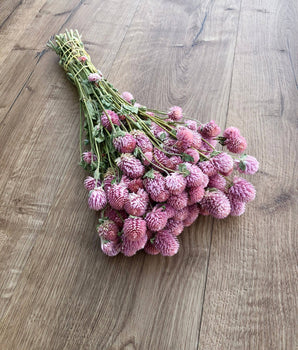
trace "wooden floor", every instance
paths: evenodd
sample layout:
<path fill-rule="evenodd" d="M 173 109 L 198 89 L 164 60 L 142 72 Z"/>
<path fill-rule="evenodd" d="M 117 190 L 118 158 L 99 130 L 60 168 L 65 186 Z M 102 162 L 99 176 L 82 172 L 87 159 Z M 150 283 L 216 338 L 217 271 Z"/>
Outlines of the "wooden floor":
<path fill-rule="evenodd" d="M 294 0 L 121 0 L 70 0 L 58 1 L 36 0 L 1 0 L 0 5 L 0 194 L 0 350 L 66 349 L 225 350 L 233 349 L 294 350 L 297 318 L 297 262 L 295 254 L 297 243 L 297 144 L 298 94 L 298 2 Z M 120 256 L 109 258 L 102 254 L 95 230 L 96 216 L 86 206 L 87 195 L 82 185 L 84 172 L 78 165 L 79 108 L 76 90 L 67 80 L 54 53 L 44 49 L 50 36 L 65 29 L 77 28 L 83 35 L 86 46 L 95 64 L 119 89 L 132 91 L 138 100 L 148 106 L 165 109 L 174 104 L 182 105 L 188 114 L 202 121 L 216 120 L 222 128 L 233 125 L 239 127 L 249 143 L 248 152 L 259 159 L 262 169 L 251 179 L 258 191 L 256 200 L 248 206 L 245 216 L 220 221 L 203 217 L 182 234 L 179 254 L 172 258 L 147 256 L 141 252 L 131 259 Z"/>

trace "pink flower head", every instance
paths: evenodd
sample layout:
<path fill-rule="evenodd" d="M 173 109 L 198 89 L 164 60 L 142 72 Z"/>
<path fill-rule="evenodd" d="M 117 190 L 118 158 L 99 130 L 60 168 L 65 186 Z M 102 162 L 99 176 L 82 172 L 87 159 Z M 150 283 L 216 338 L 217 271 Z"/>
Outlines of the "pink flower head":
<path fill-rule="evenodd" d="M 111 220 L 104 220 L 104 221 L 100 223 L 97 227 L 97 231 L 100 237 L 102 237 L 107 240 L 112 241 L 114 241 L 118 239 L 118 233 L 119 229 L 115 222 Z"/>
<path fill-rule="evenodd" d="M 194 137 L 193 134 L 192 130 L 182 126 L 183 127 L 179 127 L 176 134 L 177 142 L 176 141 L 176 146 L 178 149 L 183 151 L 192 146 Z"/>
<path fill-rule="evenodd" d="M 112 131 L 112 124 L 120 126 L 120 122 L 118 114 L 111 110 L 104 110 L 106 111 L 101 114 L 101 123 L 105 129 L 106 128 L 108 131 Z"/>
<path fill-rule="evenodd" d="M 102 241 L 101 244 L 101 248 L 103 253 L 108 256 L 112 257 L 117 255 L 120 251 L 120 244 L 121 243 L 112 241 L 110 242 L 106 242 Z"/>
<path fill-rule="evenodd" d="M 142 189 L 138 189 L 137 193 L 130 193 L 128 196 L 127 200 L 125 201 L 124 208 L 126 212 L 130 215 L 137 216 L 141 216 L 145 214 L 148 205 L 149 199 L 147 192 Z"/>
<path fill-rule="evenodd" d="M 154 241 L 154 245 L 160 252 L 163 256 L 172 256 L 176 254 L 178 252 L 179 248 L 179 240 L 168 231 L 167 230 L 163 230 L 159 232 L 158 232 L 156 236 Z"/>
<path fill-rule="evenodd" d="M 126 237 L 123 235 L 122 234 L 122 239 L 121 250 L 124 255 L 129 257 L 135 255 L 137 251 L 143 249 L 146 244 L 147 240 L 147 236 L 146 234 L 136 239 L 138 240 L 131 240 Z"/>
<path fill-rule="evenodd" d="M 245 211 L 246 202 L 241 202 L 234 199 L 233 198 L 232 196 L 228 195 L 228 197 L 230 201 L 231 208 L 231 212 L 230 215 L 233 216 L 238 216 L 242 215 Z"/>
<path fill-rule="evenodd" d="M 190 173 L 185 178 L 187 182 L 187 187 L 194 187 L 201 186 L 203 182 L 203 173 L 201 169 L 196 165 L 193 165 L 189 163 L 185 163 L 186 167 L 186 168 Z"/>
<path fill-rule="evenodd" d="M 176 151 L 176 146 L 177 140 L 173 138 L 171 136 L 166 138 L 165 139 L 163 142 L 164 149 L 169 152 L 175 153 Z"/>
<path fill-rule="evenodd" d="M 132 179 L 138 178 L 144 175 L 145 169 L 140 160 L 134 157 L 131 153 L 125 153 L 115 160 L 115 161 L 118 166 L 123 173 L 128 176 Z"/>
<path fill-rule="evenodd" d="M 224 177 L 221 175 L 217 173 L 209 178 L 208 188 L 216 188 L 224 192 L 225 190 L 226 185 L 226 181 Z"/>
<path fill-rule="evenodd" d="M 136 146 L 136 141 L 134 137 L 131 134 L 127 133 L 123 136 L 120 136 L 113 139 L 113 142 L 114 146 L 119 153 L 132 153 L 134 150 Z"/>
<path fill-rule="evenodd" d="M 236 137 L 228 139 L 225 142 L 225 144 L 230 152 L 238 154 L 243 153 L 247 146 L 247 143 L 244 137 L 240 135 Z"/>
<path fill-rule="evenodd" d="M 188 205 L 192 205 L 201 201 L 204 196 L 205 192 L 204 188 L 201 186 L 196 186 L 198 187 L 194 187 L 190 188 L 188 193 L 189 197 L 188 201 Z"/>
<path fill-rule="evenodd" d="M 200 201 L 200 205 L 203 210 L 206 209 L 208 213 L 216 218 L 221 219 L 222 219 L 226 217 L 230 214 L 231 209 L 230 202 L 227 197 L 222 191 L 217 190 L 215 191 L 207 191 L 204 196 L 202 200 Z"/>
<path fill-rule="evenodd" d="M 201 150 L 207 152 L 212 152 L 217 144 L 217 140 L 213 139 L 214 138 L 209 138 L 205 137 L 202 139 L 202 143 Z M 212 145 L 213 147 L 213 148 L 211 147 Z"/>
<path fill-rule="evenodd" d="M 155 231 L 159 231 L 163 229 L 167 223 L 168 217 L 168 215 L 166 211 L 161 207 L 157 208 L 156 206 L 151 212 L 148 212 L 145 218 L 147 224 L 147 228 L 150 230 Z"/>
<path fill-rule="evenodd" d="M 87 56 L 80 56 L 79 58 L 78 56 L 78 61 L 83 62 L 83 63 L 88 59 Z"/>
<path fill-rule="evenodd" d="M 178 121 L 182 119 L 183 118 L 182 109 L 182 108 L 178 106 L 174 106 L 170 108 L 168 113 L 168 117 L 172 120 L 174 121 Z"/>
<path fill-rule="evenodd" d="M 185 178 L 183 175 L 176 173 L 172 173 L 165 178 L 165 184 L 170 193 L 174 195 L 177 195 L 181 193 L 185 190 L 186 184 L 187 183 Z"/>
<path fill-rule="evenodd" d="M 165 130 L 159 126 L 159 125 L 154 122 L 151 122 L 151 124 L 150 129 L 152 133 L 153 131 L 153 133 L 157 138 L 157 135 L 163 132 Z M 155 115 L 150 113 L 150 112 L 147 112 L 147 114 L 151 115 Z"/>
<path fill-rule="evenodd" d="M 180 163 L 181 165 L 183 162 L 182 158 L 179 156 L 173 156 L 171 157 L 170 158 L 170 162 L 173 168 L 174 171 Z"/>
<path fill-rule="evenodd" d="M 146 152 L 141 156 L 142 158 L 142 162 L 144 166 L 150 166 L 148 165 L 152 164 L 153 156 L 153 152 L 149 151 L 151 152 Z"/>
<path fill-rule="evenodd" d="M 104 190 L 100 187 L 99 188 L 95 188 L 95 189 L 90 191 L 88 200 L 88 204 L 90 208 L 90 209 L 97 210 L 101 210 L 106 206 L 107 202 L 106 194 Z"/>
<path fill-rule="evenodd" d="M 255 157 L 248 155 L 246 155 L 242 158 L 244 159 L 236 160 L 235 162 L 236 168 L 240 173 L 249 174 L 254 174 L 258 171 L 259 167 L 259 163 Z"/>
<path fill-rule="evenodd" d="M 230 127 L 228 128 L 224 131 L 223 136 L 224 138 L 229 139 L 234 138 L 240 136 L 240 132 L 238 128 L 234 127 Z"/>
<path fill-rule="evenodd" d="M 156 255 L 160 253 L 160 251 L 149 241 L 147 241 L 146 246 L 145 244 L 144 250 L 147 254 L 152 255 Z"/>
<path fill-rule="evenodd" d="M 168 204 L 174 208 L 175 210 L 179 210 L 187 206 L 188 198 L 187 192 L 183 192 L 177 195 L 171 195 L 168 200 Z"/>
<path fill-rule="evenodd" d="M 193 159 L 193 161 L 188 161 L 191 163 L 195 164 L 199 161 L 200 157 L 200 155 L 197 150 L 192 148 L 188 148 L 184 153 L 185 153 L 192 157 Z"/>
<path fill-rule="evenodd" d="M 165 153 L 157 148 L 154 148 L 153 152 L 153 156 L 152 163 L 158 166 L 159 167 L 168 167 L 169 163 L 169 159 L 165 154 Z"/>
<path fill-rule="evenodd" d="M 203 174 L 203 178 L 202 185 L 200 185 L 204 188 L 206 188 L 209 182 L 209 177 L 205 174 Z"/>
<path fill-rule="evenodd" d="M 126 91 L 122 93 L 121 96 L 124 100 L 130 103 L 133 101 L 131 100 L 135 100 L 134 99 L 133 95 L 129 92 Z"/>
<path fill-rule="evenodd" d="M 127 176 L 123 174 L 120 181 L 120 184 L 124 186 L 124 187 L 128 187 L 128 186 L 131 181 L 131 179 Z"/>
<path fill-rule="evenodd" d="M 145 235 L 147 239 L 146 232 L 147 228 L 146 227 L 146 221 L 139 217 L 128 217 L 124 222 L 123 230 L 123 234 L 122 236 L 131 241 L 136 241 L 138 240 Z"/>
<path fill-rule="evenodd" d="M 233 181 L 233 185 L 229 188 L 229 197 L 234 200 L 236 201 L 243 202 L 247 202 L 251 201 L 255 199 L 256 191 L 254 187 L 251 183 L 244 179 L 240 177 L 234 177 Z"/>
<path fill-rule="evenodd" d="M 155 196 L 159 195 L 160 193 L 165 191 L 166 190 L 165 183 L 165 179 L 161 174 L 160 172 L 156 171 L 154 171 L 153 176 L 153 178 L 148 178 L 148 177 L 144 179 L 143 183 L 146 190 L 150 196 L 151 197 L 152 195 Z"/>
<path fill-rule="evenodd" d="M 136 145 L 141 149 L 143 153 L 148 152 L 152 152 L 153 148 L 153 147 L 152 143 L 147 135 L 142 131 L 138 130 L 135 130 L 130 133 L 135 137 L 136 141 Z"/>
<path fill-rule="evenodd" d="M 124 220 L 128 217 L 127 213 L 123 210 L 121 210 L 119 211 L 114 209 L 109 206 L 105 211 L 105 216 L 109 218 L 111 220 L 116 223 L 117 226 L 121 229 L 122 229 L 124 222 Z"/>
<path fill-rule="evenodd" d="M 182 221 L 186 219 L 189 214 L 188 208 L 187 206 L 179 210 L 176 210 L 175 214 L 174 219 L 178 221 Z"/>
<path fill-rule="evenodd" d="M 120 210 L 124 208 L 124 205 L 127 199 L 129 194 L 128 190 L 124 185 L 115 183 L 111 185 L 110 189 L 108 190 L 107 195 L 108 202 L 113 209 Z"/>
<path fill-rule="evenodd" d="M 184 226 L 187 227 L 191 226 L 191 224 L 195 222 L 195 221 L 198 217 L 200 212 L 200 210 L 197 204 L 194 204 L 190 206 L 189 205 L 188 210 L 189 214 L 187 218 L 183 221 Z"/>
<path fill-rule="evenodd" d="M 91 161 L 97 161 L 97 159 L 96 155 L 92 154 L 92 152 L 88 151 L 86 152 L 84 152 L 83 155 L 83 159 L 85 163 L 90 164 L 93 162 Z"/>
<path fill-rule="evenodd" d="M 185 125 L 190 129 L 194 131 L 196 131 L 198 126 L 197 127 L 197 122 L 195 120 L 191 120 L 187 119 L 189 120 L 185 120 Z"/>
<path fill-rule="evenodd" d="M 215 137 L 219 135 L 221 131 L 220 127 L 213 121 L 215 120 L 211 120 L 209 123 L 205 124 L 200 127 L 200 132 L 203 136 L 204 137 L 210 138 Z"/>
<path fill-rule="evenodd" d="M 89 176 L 84 180 L 84 185 L 85 189 L 89 191 L 93 190 L 96 186 L 96 181 L 93 177 Z M 100 180 L 97 180 L 97 185 L 100 186 Z"/>
<path fill-rule="evenodd" d="M 90 73 L 92 74 L 89 74 L 88 78 L 89 82 L 94 82 L 102 80 L 102 74 L 94 73 Z"/>
<path fill-rule="evenodd" d="M 162 191 L 158 193 L 153 194 L 153 192 L 150 196 L 152 200 L 158 203 L 162 203 L 167 201 L 169 199 L 170 195 L 169 191 L 167 190 L 163 190 L 165 191 Z"/>
<path fill-rule="evenodd" d="M 164 204 L 165 210 L 167 214 L 168 219 L 174 217 L 176 210 L 171 206 L 167 203 Z"/>
<path fill-rule="evenodd" d="M 143 188 L 143 182 L 141 178 L 136 178 L 138 179 L 134 179 L 129 182 L 128 186 L 128 190 L 131 192 L 137 193 L 138 190 Z"/>
<path fill-rule="evenodd" d="M 225 174 L 230 172 L 233 168 L 233 159 L 231 156 L 224 152 L 221 153 L 213 157 L 212 160 L 213 163 L 215 168 L 221 173 Z"/>
<path fill-rule="evenodd" d="M 193 141 L 191 146 L 198 150 L 202 147 L 202 139 L 201 135 L 198 132 L 194 131 L 193 132 Z"/>
<path fill-rule="evenodd" d="M 112 168 L 108 168 L 104 176 L 103 185 L 104 183 L 104 188 L 105 192 L 109 192 L 108 191 L 111 186 L 111 182 L 115 179 L 116 179 L 116 177 Z"/>
<path fill-rule="evenodd" d="M 217 171 L 214 165 L 213 161 L 209 160 L 207 160 L 205 161 L 199 162 L 198 166 L 202 171 L 202 172 L 208 176 L 212 176 L 216 174 L 217 172 Z"/>
<path fill-rule="evenodd" d="M 173 218 L 169 219 L 166 226 L 165 225 L 165 230 L 167 231 L 174 236 L 177 236 L 181 234 L 184 228 L 184 225 L 182 221 L 178 221 Z"/>

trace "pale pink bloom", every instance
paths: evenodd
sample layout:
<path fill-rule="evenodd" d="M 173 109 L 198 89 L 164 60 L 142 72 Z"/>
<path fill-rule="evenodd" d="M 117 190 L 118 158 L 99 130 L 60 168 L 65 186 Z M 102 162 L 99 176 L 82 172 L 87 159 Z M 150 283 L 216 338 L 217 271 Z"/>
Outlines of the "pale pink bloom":
<path fill-rule="evenodd" d="M 160 253 L 159 249 L 158 249 L 149 241 L 147 241 L 146 246 L 145 244 L 144 250 L 147 254 L 152 255 L 156 255 Z"/>
<path fill-rule="evenodd" d="M 159 232 L 158 232 L 156 236 L 154 241 L 154 245 L 160 252 L 163 256 L 172 256 L 176 254 L 178 252 L 179 248 L 179 240 L 168 231 L 167 230 L 163 230 Z"/>
<path fill-rule="evenodd" d="M 140 160 L 136 158 L 131 154 L 130 153 L 126 153 L 124 154 L 123 154 L 118 158 L 115 161 L 118 166 L 123 173 L 128 176 L 132 179 L 138 178 L 144 175 L 145 169 Z"/>
<path fill-rule="evenodd" d="M 182 119 L 183 118 L 182 109 L 182 108 L 178 106 L 174 106 L 170 108 L 168 113 L 168 117 L 172 120 L 174 121 L 178 121 Z"/>
<path fill-rule="evenodd" d="M 213 163 L 215 168 L 221 173 L 225 173 L 223 174 L 229 173 L 232 169 L 233 171 L 233 159 L 231 156 L 224 152 L 221 153 L 213 157 L 212 160 Z"/>
<path fill-rule="evenodd" d="M 233 216 L 238 216 L 242 215 L 245 211 L 246 202 L 241 202 L 234 199 L 233 198 L 232 196 L 228 195 L 228 197 L 230 201 L 231 208 L 231 212 L 230 215 Z"/>
<path fill-rule="evenodd" d="M 78 56 L 78 61 L 83 62 L 84 63 L 88 58 L 85 56 L 80 56 L 79 58 Z"/>
<path fill-rule="evenodd" d="M 149 151 L 147 152 L 146 152 L 141 156 L 142 158 L 142 162 L 144 166 L 150 166 L 148 165 L 152 164 L 153 154 L 153 152 Z"/>
<path fill-rule="evenodd" d="M 88 78 L 89 82 L 95 82 L 101 80 L 102 80 L 102 75 L 101 75 L 97 73 L 93 73 L 89 74 Z"/>
<path fill-rule="evenodd" d="M 176 135 L 177 140 L 176 145 L 176 146 L 179 150 L 183 151 L 192 146 L 194 137 L 193 134 L 192 130 L 182 126 L 183 127 L 178 127 Z"/>
<path fill-rule="evenodd" d="M 188 198 L 187 192 L 184 191 L 178 195 L 171 195 L 168 200 L 168 204 L 174 208 L 175 210 L 179 210 L 187 206 Z"/>
<path fill-rule="evenodd" d="M 124 205 L 127 199 L 129 194 L 128 190 L 124 185 L 115 183 L 111 185 L 110 189 L 108 190 L 107 195 L 108 202 L 113 209 L 120 210 L 124 208 Z"/>
<path fill-rule="evenodd" d="M 97 231 L 99 235 L 100 236 L 107 240 L 112 241 L 114 241 L 118 239 L 118 235 L 119 229 L 115 222 L 111 220 L 105 220 L 104 222 L 100 223 L 97 227 Z"/>
<path fill-rule="evenodd" d="M 193 132 L 193 141 L 191 147 L 193 147 L 199 151 L 202 146 L 202 138 L 200 134 L 198 132 L 194 131 Z"/>
<path fill-rule="evenodd" d="M 211 188 L 216 188 L 222 191 L 225 191 L 226 183 L 226 179 L 222 176 L 220 174 L 216 174 L 212 176 L 209 179 L 208 187 Z"/>
<path fill-rule="evenodd" d="M 152 231 L 158 231 L 164 228 L 166 224 L 168 219 L 168 215 L 166 211 L 161 207 L 157 208 L 158 207 L 154 207 L 152 211 L 147 213 L 146 217 L 145 218 L 147 224 L 147 228 Z"/>
<path fill-rule="evenodd" d="M 212 176 L 216 174 L 217 172 L 215 167 L 213 163 L 214 162 L 210 160 L 206 160 L 198 163 L 199 168 L 203 171 L 202 172 L 208 176 Z"/>
<path fill-rule="evenodd" d="M 192 163 L 185 163 L 187 170 L 191 173 L 185 177 L 185 178 L 187 182 L 187 187 L 194 187 L 201 186 L 203 182 L 203 173 L 201 169 L 196 165 L 190 164 Z"/>
<path fill-rule="evenodd" d="M 127 133 L 125 134 L 127 135 L 117 137 L 113 139 L 113 144 L 116 149 L 119 153 L 132 153 L 134 150 L 136 146 L 136 141 L 134 137 L 131 134 Z"/>
<path fill-rule="evenodd" d="M 124 186 L 124 187 L 128 187 L 128 186 L 131 181 L 131 179 L 127 176 L 123 174 L 120 181 L 120 184 Z"/>
<path fill-rule="evenodd" d="M 241 173 L 248 174 L 254 174 L 258 171 L 259 167 L 259 163 L 255 157 L 248 155 L 246 155 L 243 159 L 237 160 L 235 160 L 236 169 Z M 245 169 L 241 169 L 241 163 L 244 168 Z"/>
<path fill-rule="evenodd" d="M 186 207 L 183 208 L 179 210 L 176 210 L 175 214 L 174 219 L 178 221 L 182 221 L 186 219 L 189 214 L 187 205 Z"/>
<path fill-rule="evenodd" d="M 137 216 L 141 216 L 145 214 L 148 205 L 149 199 L 147 192 L 142 189 L 139 189 L 137 193 L 130 193 L 127 198 L 125 202 L 124 207 L 125 211 L 130 215 Z"/>
<path fill-rule="evenodd" d="M 119 211 L 114 209 L 109 206 L 108 206 L 106 210 L 104 212 L 105 216 L 109 218 L 111 220 L 116 223 L 119 228 L 122 229 L 124 222 L 124 221 L 128 216 L 128 214 L 123 210 L 119 210 Z"/>
<path fill-rule="evenodd" d="M 104 242 L 102 239 L 101 244 L 101 248 L 104 254 L 105 254 L 111 257 L 116 256 L 120 251 L 120 249 L 121 247 L 119 242 L 113 242 L 115 241 L 108 242 Z"/>
<path fill-rule="evenodd" d="M 170 194 L 168 190 L 164 190 L 158 193 L 151 193 L 151 195 L 150 196 L 153 201 L 160 203 L 162 203 L 168 200 L 170 196 Z"/>
<path fill-rule="evenodd" d="M 106 128 L 109 131 L 113 130 L 112 129 L 112 124 L 120 126 L 120 122 L 118 114 L 111 110 L 104 110 L 106 111 L 101 114 L 101 123 L 105 129 Z"/>
<path fill-rule="evenodd" d="M 219 135 L 221 131 L 220 127 L 213 121 L 215 120 L 212 120 L 206 124 L 201 125 L 200 128 L 200 132 L 203 136 L 204 137 L 210 138 L 215 137 Z"/>
<path fill-rule="evenodd" d="M 205 174 L 203 174 L 203 176 L 202 185 L 200 185 L 204 188 L 206 188 L 209 182 L 209 177 Z"/>
<path fill-rule="evenodd" d="M 175 213 L 176 210 L 171 206 L 167 203 L 164 204 L 165 210 L 167 214 L 168 219 L 174 217 Z"/>
<path fill-rule="evenodd" d="M 154 148 L 153 153 L 152 163 L 156 165 L 158 166 L 156 167 L 168 167 L 169 163 L 169 159 L 165 154 L 165 153 L 157 148 Z"/>
<path fill-rule="evenodd" d="M 134 105 L 134 106 L 138 108 L 142 107 L 142 105 L 136 102 Z"/>
<path fill-rule="evenodd" d="M 230 204 L 230 202 L 227 197 L 222 191 L 218 190 L 214 191 L 210 191 L 205 192 L 204 198 L 200 201 L 200 205 L 203 210 L 203 212 L 205 208 L 209 214 L 216 218 L 221 219 L 227 217 L 230 213 L 231 209 Z"/>
<path fill-rule="evenodd" d="M 194 205 L 188 206 L 188 210 L 189 214 L 185 220 L 183 222 L 184 226 L 187 227 L 191 226 L 192 223 L 198 218 L 200 211 L 200 210 L 197 204 L 192 204 Z"/>
<path fill-rule="evenodd" d="M 127 217 L 129 218 L 125 219 L 123 229 L 123 233 L 122 237 L 124 237 L 129 240 L 133 241 L 137 241 L 138 240 L 145 235 L 147 239 L 146 232 L 147 230 L 146 225 L 146 221 L 139 217 Z"/>
<path fill-rule="evenodd" d="M 90 191 L 88 200 L 88 204 L 90 208 L 90 209 L 97 210 L 101 210 L 106 206 L 107 202 L 106 194 L 104 190 L 100 187 L 99 188 L 95 188 L 95 189 Z"/>
<path fill-rule="evenodd" d="M 196 131 L 198 126 L 197 127 L 197 122 L 193 120 L 185 120 L 185 123 L 188 128 L 194 131 Z"/>
<path fill-rule="evenodd" d="M 165 178 L 158 171 L 154 171 L 154 178 L 145 178 L 143 182 L 145 188 L 148 193 L 153 200 L 156 201 L 156 198 L 162 197 L 166 196 L 162 194 L 165 193 L 170 193 L 166 190 L 165 183 Z"/>
<path fill-rule="evenodd" d="M 236 137 L 228 139 L 225 142 L 225 144 L 230 152 L 238 154 L 243 153 L 247 146 L 247 143 L 244 137 L 240 135 Z"/>
<path fill-rule="evenodd" d="M 243 202 L 247 202 L 251 201 L 255 199 L 256 191 L 254 187 L 251 183 L 244 179 L 240 177 L 234 177 L 233 181 L 233 185 L 229 188 L 229 197 L 235 201 Z"/>
<path fill-rule="evenodd" d="M 177 173 L 173 173 L 167 176 L 166 175 L 165 182 L 166 187 L 172 195 L 177 195 L 181 193 L 185 190 L 186 184 L 187 183 L 185 177 L 182 175 Z"/>
<path fill-rule="evenodd" d="M 153 151 L 153 147 L 152 143 L 149 138 L 143 131 L 139 130 L 135 130 L 130 133 L 135 137 L 136 141 L 136 145 L 141 149 L 143 153 L 147 152 L 151 152 Z"/>
<path fill-rule="evenodd" d="M 230 127 L 228 128 L 224 131 L 223 136 L 224 137 L 227 139 L 234 138 L 240 136 L 240 132 L 238 128 L 234 127 Z"/>
<path fill-rule="evenodd" d="M 90 164 L 93 162 L 91 161 L 97 161 L 97 159 L 96 155 L 92 154 L 92 152 L 88 151 L 86 152 L 84 152 L 83 155 L 83 159 L 85 163 Z"/>
<path fill-rule="evenodd" d="M 196 186 L 198 187 L 193 187 L 189 189 L 188 196 L 189 196 L 188 201 L 188 205 L 192 205 L 201 201 L 201 200 L 204 196 L 205 192 L 204 188 L 201 186 Z"/>
<path fill-rule="evenodd" d="M 189 155 L 193 158 L 193 161 L 189 161 L 194 164 L 195 164 L 199 161 L 200 157 L 200 155 L 196 149 L 190 148 L 186 150 L 183 152 Z"/>
<path fill-rule="evenodd" d="M 216 139 L 204 137 L 202 140 L 202 143 L 201 150 L 205 152 L 212 152 L 216 146 L 217 144 L 217 140 L 214 140 Z M 213 148 L 211 147 L 212 145 L 213 147 Z"/>
<path fill-rule="evenodd" d="M 133 95 L 129 92 L 126 91 L 122 93 L 121 96 L 123 99 L 130 103 L 132 103 L 130 102 L 134 99 Z"/>
<path fill-rule="evenodd" d="M 169 152 L 176 153 L 177 149 L 176 151 L 176 146 L 177 140 L 171 137 L 167 137 L 163 142 L 164 149 Z"/>
<path fill-rule="evenodd" d="M 89 191 L 93 190 L 96 186 L 96 179 L 92 178 L 94 177 L 88 176 L 84 181 L 84 185 L 85 189 Z M 100 186 L 100 180 L 97 180 L 97 186 Z"/>
<path fill-rule="evenodd" d="M 151 124 L 150 129 L 152 133 L 153 131 L 153 134 L 157 137 L 158 134 L 164 131 L 164 129 L 159 126 L 159 125 L 154 122 L 151 122 Z M 149 113 L 148 111 L 147 114 L 151 115 L 150 111 Z"/>
<path fill-rule="evenodd" d="M 136 193 L 138 190 L 143 188 L 143 182 L 141 178 L 136 178 L 138 179 L 134 179 L 129 182 L 128 186 L 128 190 L 131 192 L 132 192 Z"/>
<path fill-rule="evenodd" d="M 182 164 L 183 162 L 182 158 L 179 156 L 174 156 L 170 157 L 170 162 L 171 162 L 173 167 L 172 167 L 174 171 L 176 169 L 177 165 Z"/>
<path fill-rule="evenodd" d="M 123 235 L 122 234 L 122 239 L 121 250 L 124 255 L 129 257 L 135 255 L 137 251 L 143 249 L 146 244 L 147 240 L 147 236 L 146 234 L 139 237 L 139 238 L 135 240 L 131 240 Z"/>
<path fill-rule="evenodd" d="M 168 232 L 174 236 L 177 236 L 181 234 L 184 228 L 184 225 L 182 221 L 174 220 L 176 219 L 172 218 L 170 219 L 169 219 L 166 226 L 165 225 L 165 230 L 169 231 Z"/>

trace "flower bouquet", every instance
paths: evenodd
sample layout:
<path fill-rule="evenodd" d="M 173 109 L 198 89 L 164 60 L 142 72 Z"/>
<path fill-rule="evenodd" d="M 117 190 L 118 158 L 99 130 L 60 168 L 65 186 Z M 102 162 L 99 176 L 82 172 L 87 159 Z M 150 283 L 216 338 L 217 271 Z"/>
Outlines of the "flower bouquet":
<path fill-rule="evenodd" d="M 78 32 L 70 30 L 56 36 L 47 44 L 60 58 L 59 64 L 65 69 L 68 78 L 77 88 L 79 96 L 81 121 L 80 134 L 81 164 L 89 173 L 83 184 L 89 193 L 88 204 L 91 209 L 100 212 L 99 223 L 97 229 L 101 242 L 102 251 L 109 256 L 114 256 L 121 252 L 126 256 L 132 256 L 141 249 L 152 255 L 161 254 L 165 256 L 171 256 L 177 253 L 179 246 L 178 236 L 201 215 L 210 215 L 219 219 L 225 218 L 229 215 L 238 216 L 244 213 L 246 204 L 255 198 L 255 187 L 238 174 L 254 174 L 258 169 L 258 162 L 255 158 L 244 153 L 247 145 L 245 139 L 236 127 L 228 127 L 220 137 L 221 130 L 213 120 L 205 124 L 189 118 L 184 118 L 182 108 L 177 106 L 172 107 L 166 112 L 148 108 L 136 102 L 132 94 L 128 92 L 120 93 L 103 75 L 92 63 L 84 47 Z M 234 156 L 216 148 L 217 144 L 226 147 Z"/>

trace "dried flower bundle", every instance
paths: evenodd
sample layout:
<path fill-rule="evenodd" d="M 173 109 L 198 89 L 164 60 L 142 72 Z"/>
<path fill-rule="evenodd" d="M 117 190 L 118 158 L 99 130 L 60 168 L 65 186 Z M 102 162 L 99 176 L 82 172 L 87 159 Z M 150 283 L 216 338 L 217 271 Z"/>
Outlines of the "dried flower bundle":
<path fill-rule="evenodd" d="M 119 93 L 93 65 L 84 47 L 78 32 L 71 30 L 57 36 L 47 44 L 60 58 L 59 64 L 65 69 L 67 76 L 78 89 L 80 104 L 81 118 L 84 114 L 84 122 L 81 120 L 80 145 L 81 155 L 81 165 L 90 173 L 84 182 L 84 186 L 89 193 L 88 204 L 91 209 L 101 212 L 97 231 L 101 240 L 102 251 L 109 256 L 114 256 L 121 252 L 128 257 L 143 249 L 147 254 L 170 256 L 176 254 L 179 248 L 178 236 L 201 215 L 210 215 L 221 220 L 229 215 L 238 216 L 244 213 L 246 203 L 255 199 L 255 190 L 253 184 L 233 173 L 254 174 L 258 169 L 258 161 L 253 157 L 243 153 L 247 146 L 246 140 L 235 127 L 227 128 L 222 135 L 219 126 L 213 121 L 203 124 L 195 120 L 184 118 L 182 108 L 178 106 L 171 107 L 168 112 L 164 112 L 148 108 L 136 102 L 132 94 L 128 92 Z M 224 146 L 237 157 L 216 149 L 217 144 Z"/>

